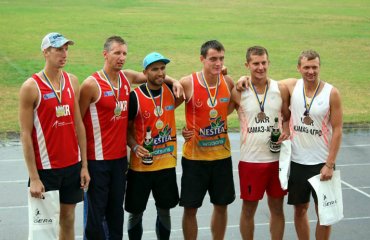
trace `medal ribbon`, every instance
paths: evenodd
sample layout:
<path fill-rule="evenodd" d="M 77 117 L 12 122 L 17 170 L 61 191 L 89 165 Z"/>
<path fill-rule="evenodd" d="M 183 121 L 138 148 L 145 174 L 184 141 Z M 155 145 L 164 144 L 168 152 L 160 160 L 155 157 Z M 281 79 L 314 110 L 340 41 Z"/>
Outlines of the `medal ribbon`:
<path fill-rule="evenodd" d="M 118 88 L 117 95 L 115 94 L 114 87 L 109 78 L 107 74 L 103 68 L 102 72 L 103 71 L 104 76 L 108 82 L 111 88 L 116 101 L 118 104 L 119 99 L 121 84 L 121 79 L 119 74 L 118 76 Z"/>
<path fill-rule="evenodd" d="M 163 101 L 162 94 L 163 90 L 161 86 L 160 97 L 160 110 L 161 112 L 159 112 L 158 107 L 151 91 L 148 87 L 148 86 L 147 82 L 145 85 L 148 92 L 155 107 L 155 111 L 157 112 L 158 119 L 161 116 L 162 110 Z"/>
<path fill-rule="evenodd" d="M 60 87 L 60 95 L 57 94 L 57 92 L 49 79 L 44 70 L 43 69 L 42 73 L 48 84 L 51 88 L 53 92 L 57 98 L 57 100 L 60 106 L 62 103 L 62 77 L 64 80 L 63 73 L 60 78 L 61 78 L 60 83 L 59 81 Z"/>
<path fill-rule="evenodd" d="M 258 94 L 253 83 L 251 82 L 250 82 L 252 86 L 252 88 L 258 102 L 261 112 L 264 112 L 264 106 L 268 90 L 269 86 L 268 85 L 268 81 L 267 81 L 264 92 L 264 96 L 262 101 L 259 100 Z"/>
<path fill-rule="evenodd" d="M 305 88 L 303 83 L 303 90 L 304 102 L 304 106 L 306 110 L 305 109 L 304 116 L 308 116 L 309 114 L 310 109 L 317 94 L 319 87 L 321 83 L 321 81 L 319 81 L 316 87 L 314 95 L 310 103 L 311 104 L 307 104 L 307 100 Z"/>
<path fill-rule="evenodd" d="M 214 107 L 216 102 L 217 94 L 218 96 L 219 83 L 220 79 L 218 75 L 218 77 L 216 85 L 215 95 L 213 97 L 211 94 L 210 89 L 206 80 L 204 76 L 204 74 L 202 70 L 201 75 L 202 79 L 206 87 L 207 92 L 210 100 L 211 106 Z"/>

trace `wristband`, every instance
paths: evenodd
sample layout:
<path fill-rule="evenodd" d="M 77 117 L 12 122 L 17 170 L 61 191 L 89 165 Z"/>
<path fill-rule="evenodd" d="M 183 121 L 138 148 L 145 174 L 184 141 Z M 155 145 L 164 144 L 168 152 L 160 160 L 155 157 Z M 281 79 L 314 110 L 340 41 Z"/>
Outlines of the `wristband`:
<path fill-rule="evenodd" d="M 325 166 L 330 169 L 333 169 L 334 166 L 329 166 L 329 164 L 327 163 L 325 163 Z"/>
<path fill-rule="evenodd" d="M 132 149 L 132 151 L 136 153 L 136 151 L 139 146 L 137 143 Z"/>

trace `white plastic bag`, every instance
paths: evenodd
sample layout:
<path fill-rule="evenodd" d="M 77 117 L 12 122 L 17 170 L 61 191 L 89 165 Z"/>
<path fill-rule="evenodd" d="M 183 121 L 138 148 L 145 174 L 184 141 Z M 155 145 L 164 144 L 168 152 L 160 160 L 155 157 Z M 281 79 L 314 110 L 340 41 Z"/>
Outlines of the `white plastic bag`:
<path fill-rule="evenodd" d="M 29 225 L 29 240 L 51 240 L 58 239 L 59 235 L 59 220 L 60 212 L 59 191 L 50 191 L 43 193 L 44 199 L 40 199 L 32 197 L 28 188 L 28 203 Z"/>
<path fill-rule="evenodd" d="M 344 217 L 343 212 L 343 204 L 341 184 L 340 171 L 336 170 L 333 174 L 332 179 L 327 181 L 320 181 L 320 174 L 313 177 L 308 180 L 314 189 L 317 195 L 318 201 L 318 210 L 320 225 L 324 225 L 328 226 L 338 222 Z"/>
<path fill-rule="evenodd" d="M 283 190 L 287 190 L 288 186 L 288 180 L 290 171 L 291 155 L 291 142 L 290 140 L 286 140 L 282 142 L 281 147 L 279 161 L 279 178 L 281 187 Z"/>

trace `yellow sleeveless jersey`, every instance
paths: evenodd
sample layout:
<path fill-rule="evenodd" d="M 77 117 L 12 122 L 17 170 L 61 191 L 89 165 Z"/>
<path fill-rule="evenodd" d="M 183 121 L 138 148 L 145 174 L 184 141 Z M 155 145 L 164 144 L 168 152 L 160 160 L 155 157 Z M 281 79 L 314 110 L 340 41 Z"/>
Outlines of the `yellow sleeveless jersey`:
<path fill-rule="evenodd" d="M 206 86 L 205 88 L 203 79 L 199 79 L 196 73 L 192 73 L 193 94 L 185 106 L 186 121 L 187 129 L 193 129 L 195 133 L 191 140 L 186 142 L 183 146 L 183 156 L 190 160 L 206 160 L 210 161 L 215 160 L 220 160 L 231 156 L 230 147 L 230 143 L 227 132 L 227 123 L 228 107 L 231 95 L 227 84 L 222 74 L 219 75 L 219 81 L 218 88 L 216 87 L 210 88 L 208 93 Z M 210 95 L 216 98 L 212 101 Z M 200 81 L 202 81 L 202 86 Z"/>
<path fill-rule="evenodd" d="M 147 129 L 147 127 L 150 127 L 154 144 L 153 149 L 153 165 L 144 165 L 141 158 L 138 158 L 135 153 L 131 150 L 130 159 L 130 167 L 132 170 L 144 172 L 149 171 L 155 171 L 175 167 L 177 158 L 176 128 L 174 111 L 175 109 L 175 100 L 173 94 L 166 84 L 162 84 L 162 107 L 160 117 L 158 115 L 153 102 L 150 96 L 145 95 L 139 87 L 134 90 L 138 101 L 138 113 L 134 120 L 135 130 L 135 139 L 138 144 L 143 145 Z M 153 97 L 157 106 L 161 106 L 160 100 L 160 96 Z"/>

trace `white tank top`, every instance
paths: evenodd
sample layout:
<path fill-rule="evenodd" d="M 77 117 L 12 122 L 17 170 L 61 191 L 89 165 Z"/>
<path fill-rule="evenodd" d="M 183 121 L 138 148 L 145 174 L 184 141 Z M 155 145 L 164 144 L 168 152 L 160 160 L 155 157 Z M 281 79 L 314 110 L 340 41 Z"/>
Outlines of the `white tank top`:
<path fill-rule="evenodd" d="M 256 98 L 255 94 L 251 88 L 241 93 L 240 105 L 238 110 L 238 114 L 240 122 L 241 140 L 240 138 L 241 146 L 241 157 L 240 161 L 256 163 L 265 163 L 278 161 L 279 157 L 279 154 L 270 152 L 269 147 L 269 140 L 271 135 L 271 131 L 274 124 L 274 118 L 279 116 L 279 122 L 281 122 L 281 113 L 282 101 L 280 92 L 277 81 L 271 80 L 267 93 L 264 108 L 266 116 L 265 120 L 261 121 L 257 118 L 257 114 L 261 111 Z M 259 95 L 260 102 L 264 95 Z"/>
<path fill-rule="evenodd" d="M 291 113 L 290 126 L 292 146 L 292 161 L 300 164 L 309 165 L 313 165 L 323 163 L 325 163 L 328 155 L 330 142 L 332 135 L 332 127 L 330 123 L 330 94 L 333 86 L 325 82 L 323 88 L 314 99 L 309 114 L 313 122 L 310 126 L 303 123 L 305 109 L 304 105 L 303 84 L 303 79 L 299 79 L 296 84 L 291 97 Z"/>

